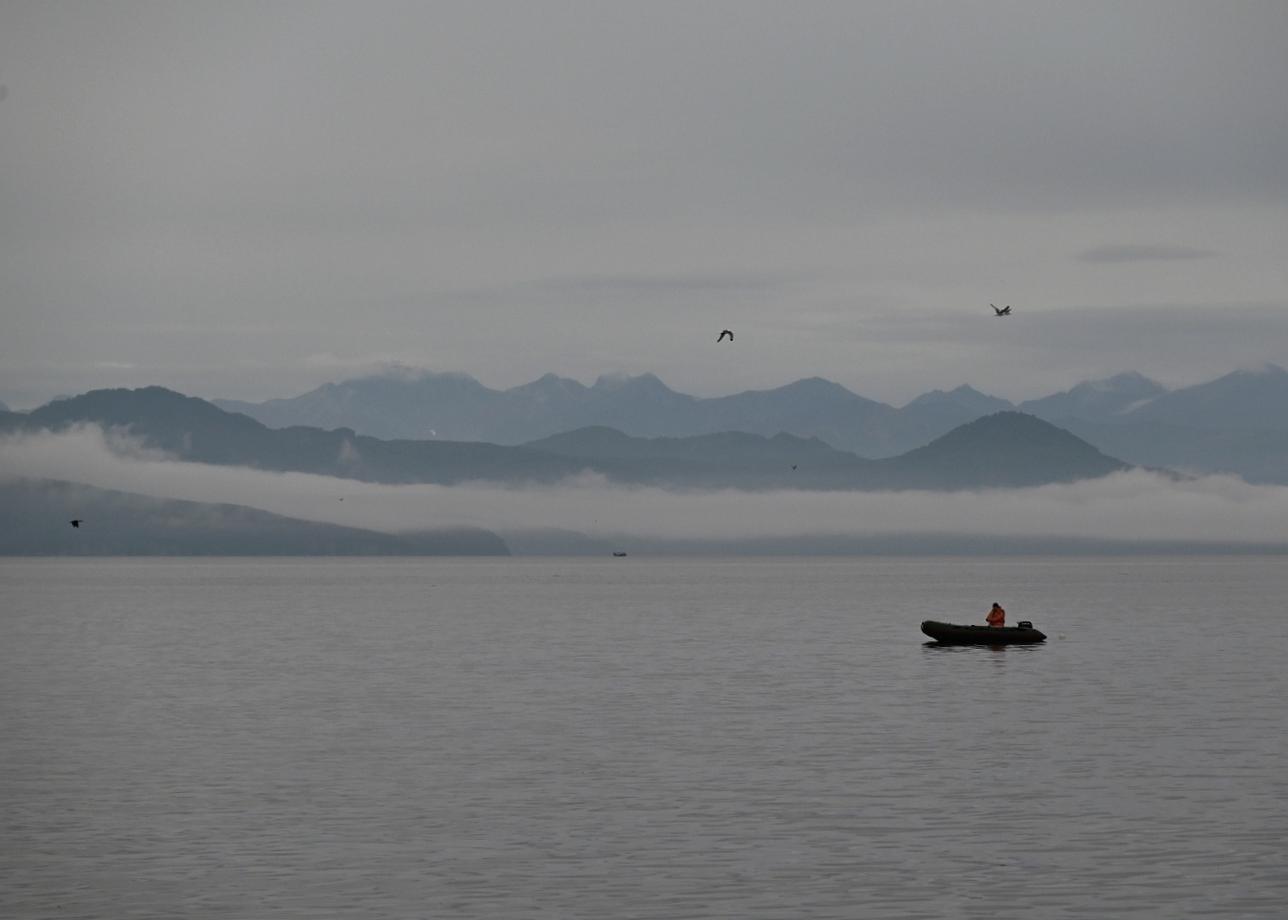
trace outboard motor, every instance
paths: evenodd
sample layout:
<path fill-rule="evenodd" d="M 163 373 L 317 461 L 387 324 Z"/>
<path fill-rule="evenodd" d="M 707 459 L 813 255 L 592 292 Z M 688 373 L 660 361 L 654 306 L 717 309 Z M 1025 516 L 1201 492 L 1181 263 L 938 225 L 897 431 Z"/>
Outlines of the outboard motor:
<path fill-rule="evenodd" d="M 1026 620 L 1024 621 L 1018 621 L 1017 627 L 1023 629 L 1034 629 L 1032 622 Z"/>

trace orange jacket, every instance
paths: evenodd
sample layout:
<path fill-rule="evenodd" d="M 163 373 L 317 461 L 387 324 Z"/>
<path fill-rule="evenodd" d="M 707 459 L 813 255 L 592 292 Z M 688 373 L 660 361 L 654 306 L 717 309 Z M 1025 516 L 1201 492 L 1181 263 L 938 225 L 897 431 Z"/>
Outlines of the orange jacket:
<path fill-rule="evenodd" d="M 986 618 L 986 623 L 990 626 L 999 627 L 1004 626 L 1005 620 L 1005 612 L 1003 608 L 995 605 L 990 611 Z"/>

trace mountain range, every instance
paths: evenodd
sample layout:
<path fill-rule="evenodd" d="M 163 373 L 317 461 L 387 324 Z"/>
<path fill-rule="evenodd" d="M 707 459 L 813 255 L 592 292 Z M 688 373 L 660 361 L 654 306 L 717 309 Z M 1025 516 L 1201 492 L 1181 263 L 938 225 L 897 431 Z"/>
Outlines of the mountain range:
<path fill-rule="evenodd" d="M 818 438 L 733 432 L 683 437 L 641 438 L 603 427 L 588 427 L 518 445 L 438 440 L 386 440 L 360 435 L 347 428 L 328 430 L 302 426 L 274 429 L 242 414 L 225 411 L 208 402 L 159 387 L 101 390 L 49 403 L 27 414 L 0 413 L 0 431 L 57 431 L 85 422 L 128 431 L 144 445 L 183 460 L 277 471 L 297 471 L 376 482 L 456 484 L 468 481 L 546 484 L 589 471 L 616 483 L 684 488 L 921 489 L 939 490 L 1029 486 L 1099 477 L 1128 467 L 1067 432 L 1032 416 L 1010 410 L 983 416 L 897 458 L 868 459 L 835 448 Z"/>
<path fill-rule="evenodd" d="M 213 400 L 219 407 L 250 416 L 272 427 L 304 425 L 348 429 L 380 438 L 468 440 L 513 445 L 583 427 L 605 425 L 639 437 L 675 437 L 733 431 L 770 436 L 783 432 L 821 439 L 833 447 L 869 457 L 893 456 L 919 446 L 980 415 L 1016 407 L 967 387 L 927 394 L 901 410 L 863 397 L 823 378 L 806 378 L 776 389 L 747 391 L 723 397 L 703 398 L 675 392 L 652 373 L 634 377 L 601 377 L 591 386 L 550 374 L 530 383 L 506 390 L 492 390 L 466 374 L 398 373 L 331 383 L 297 397 L 257 403 Z"/>
<path fill-rule="evenodd" d="M 1288 483 L 1288 371 L 1269 364 L 1258 370 L 1239 370 L 1212 381 L 1172 390 L 1135 372 L 1083 383 L 1061 392 L 1015 404 L 966 386 L 923 394 L 900 408 L 865 398 L 821 377 L 804 379 L 781 387 L 707 399 L 678 393 L 651 374 L 634 377 L 601 377 L 591 386 L 550 374 L 528 384 L 506 390 L 489 389 L 468 375 L 400 372 L 331 383 L 297 397 L 254 403 L 214 400 L 220 407 L 247 415 L 273 427 L 304 425 L 347 429 L 374 437 L 481 441 L 515 446 L 582 427 L 603 426 L 637 437 L 679 437 L 735 431 L 766 436 L 782 433 L 823 440 L 828 446 L 869 458 L 893 457 L 923 445 L 959 426 L 989 414 L 1012 409 L 1047 420 L 1128 463 L 1240 475 L 1251 481 Z"/>
<path fill-rule="evenodd" d="M 1288 484 L 1288 371 L 1272 364 L 1259 369 L 1237 371 L 1209 382 L 1171 391 L 1157 391 L 1157 385 L 1137 375 L 1126 375 L 1076 388 L 1041 406 L 1022 402 L 1021 409 L 1039 415 L 1074 433 L 1107 452 L 1137 465 L 1165 467 L 1189 472 L 1233 474 L 1253 483 Z"/>

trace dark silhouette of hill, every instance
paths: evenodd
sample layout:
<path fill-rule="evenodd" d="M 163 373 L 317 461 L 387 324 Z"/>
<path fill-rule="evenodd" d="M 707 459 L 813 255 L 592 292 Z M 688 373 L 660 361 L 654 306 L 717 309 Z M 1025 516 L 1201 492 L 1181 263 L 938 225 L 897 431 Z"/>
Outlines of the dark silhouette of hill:
<path fill-rule="evenodd" d="M 1012 411 L 992 414 L 960 427 L 927 445 L 894 458 L 871 460 L 831 448 L 818 439 L 803 439 L 781 434 L 769 439 L 737 432 L 682 438 L 637 439 L 608 428 L 586 428 L 530 443 L 526 447 L 593 462 L 597 469 L 610 475 L 637 468 L 667 471 L 656 478 L 691 483 L 700 475 L 704 485 L 720 481 L 741 486 L 840 489 L 963 489 L 1029 486 L 1099 477 L 1130 468 L 1127 464 L 1107 456 L 1075 436 L 1037 418 Z"/>
<path fill-rule="evenodd" d="M 965 488 L 1020 486 L 1099 476 L 1124 467 L 1073 436 L 1035 418 L 1008 411 L 980 420 L 907 454 L 874 462 L 834 448 L 815 438 L 728 432 L 684 438 L 638 438 L 597 426 L 518 446 L 442 441 L 387 441 L 355 435 L 352 431 L 303 428 L 271 429 L 252 419 L 159 387 L 136 390 L 102 390 L 55 402 L 23 416 L 10 415 L 10 427 L 19 430 L 59 430 L 84 421 L 128 431 L 149 447 L 165 450 L 179 459 L 268 470 L 309 472 L 377 482 L 454 484 L 474 480 L 514 483 L 549 483 L 589 470 L 617 482 L 692 487 L 848 489 Z"/>
<path fill-rule="evenodd" d="M 952 489 L 1031 486 L 1095 478 L 1130 469 L 1128 464 L 1106 455 L 1073 434 L 1035 417 L 1014 411 L 1005 411 L 984 417 L 962 426 L 927 445 L 897 457 L 874 462 L 886 479 L 902 488 Z"/>
<path fill-rule="evenodd" d="M 985 415 L 1015 408 L 1008 401 L 985 394 L 969 386 L 964 385 L 950 391 L 935 390 L 919 396 L 899 410 L 899 441 L 909 449 L 921 446 L 958 426 Z"/>
<path fill-rule="evenodd" d="M 508 547 L 496 533 L 471 527 L 403 534 L 393 534 L 289 518 L 238 505 L 169 500 L 70 483 L 45 480 L 0 480 L 0 555 L 509 555 Z M 70 517 L 84 518 L 83 526 L 74 530 L 66 525 Z"/>
<path fill-rule="evenodd" d="M 9 422 L 26 429 L 61 430 L 82 421 L 128 430 L 150 447 L 159 449 L 185 460 L 223 465 L 247 466 L 265 470 L 305 472 L 390 483 L 431 482 L 451 485 L 471 479 L 548 482 L 569 476 L 579 469 L 574 463 L 547 454 L 483 443 L 428 441 L 384 441 L 341 429 L 328 431 L 307 427 L 272 429 L 244 415 L 226 412 L 206 401 L 154 386 L 135 390 L 99 390 L 48 404 Z"/>

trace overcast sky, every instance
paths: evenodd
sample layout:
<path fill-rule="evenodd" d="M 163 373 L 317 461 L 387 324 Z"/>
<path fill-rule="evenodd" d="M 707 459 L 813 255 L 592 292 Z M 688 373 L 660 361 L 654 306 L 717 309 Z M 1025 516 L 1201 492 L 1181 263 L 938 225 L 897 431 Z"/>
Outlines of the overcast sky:
<path fill-rule="evenodd" d="M 24 3 L 4 0 L 0 15 L 0 399 L 20 406 L 95 387 L 161 383 L 194 395 L 251 398 L 288 395 L 389 362 L 469 372 L 491 386 L 517 385 L 550 370 L 588 382 L 603 373 L 654 371 L 675 388 L 708 396 L 820 375 L 897 405 L 927 389 L 967 383 L 1011 399 L 1043 395 L 1085 379 L 1133 369 L 1177 385 L 1270 360 L 1288 365 L 1288 4 L 1269 2 L 694 3 Z M 1014 304 L 1015 316 L 995 321 L 987 304 Z M 738 334 L 734 345 L 714 343 L 726 326 Z"/>

